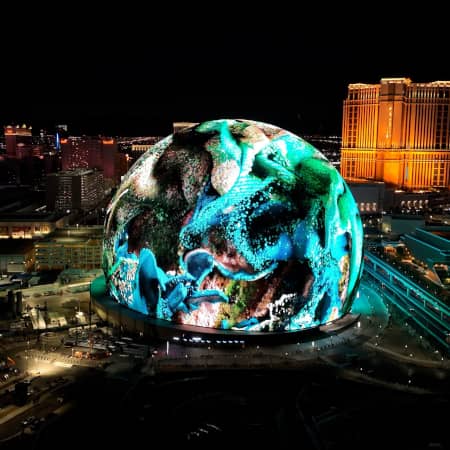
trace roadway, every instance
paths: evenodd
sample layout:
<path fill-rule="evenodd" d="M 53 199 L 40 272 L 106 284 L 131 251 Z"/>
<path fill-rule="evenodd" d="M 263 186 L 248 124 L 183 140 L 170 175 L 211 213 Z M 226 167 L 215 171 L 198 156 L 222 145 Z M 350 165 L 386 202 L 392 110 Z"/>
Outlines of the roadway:
<path fill-rule="evenodd" d="M 424 333 L 430 335 L 445 348 L 449 351 L 450 347 L 446 339 L 450 332 L 449 308 L 437 299 L 425 292 L 419 287 L 414 285 L 409 279 L 394 269 L 389 267 L 386 263 L 373 259 L 375 266 L 366 264 L 364 270 L 379 283 L 384 287 L 384 296 L 407 316 L 417 323 Z M 379 264 L 383 271 L 377 270 Z"/>
<path fill-rule="evenodd" d="M 35 381 L 40 397 L 39 402 L 29 405 L 25 411 L 17 410 L 17 414 L 1 427 L 0 438 L 22 432 L 20 422 L 31 415 L 42 418 L 60 406 L 56 400 L 60 393 L 45 388 L 49 381 L 62 376 L 69 381 L 61 387 L 61 392 L 70 391 L 70 380 L 80 380 L 91 372 L 77 365 L 84 364 L 96 369 L 97 375 L 127 380 L 139 364 L 143 363 L 142 376 L 171 372 L 208 371 L 212 369 L 300 369 L 310 365 L 331 368 L 341 377 L 371 384 L 379 384 L 398 390 L 408 390 L 420 393 L 449 391 L 450 367 L 448 361 L 436 361 L 437 355 L 425 352 L 415 337 L 408 334 L 402 326 L 391 323 L 388 309 L 382 300 L 386 293 L 375 281 L 366 278 L 361 283 L 360 292 L 355 300 L 351 313 L 360 315 L 358 322 L 351 326 L 338 332 L 331 332 L 322 339 L 274 346 L 243 345 L 184 345 L 172 342 L 161 342 L 154 344 L 154 354 L 146 362 L 118 352 L 106 360 L 107 367 L 98 368 L 98 361 L 79 360 L 69 357 L 70 349 L 61 348 L 56 352 L 49 353 L 34 349 L 35 342 L 25 342 L 11 344 L 12 354 L 23 371 L 39 372 L 40 379 Z M 48 302 L 49 306 L 60 307 L 61 295 Z M 70 362 L 74 363 L 73 367 L 66 367 Z"/>

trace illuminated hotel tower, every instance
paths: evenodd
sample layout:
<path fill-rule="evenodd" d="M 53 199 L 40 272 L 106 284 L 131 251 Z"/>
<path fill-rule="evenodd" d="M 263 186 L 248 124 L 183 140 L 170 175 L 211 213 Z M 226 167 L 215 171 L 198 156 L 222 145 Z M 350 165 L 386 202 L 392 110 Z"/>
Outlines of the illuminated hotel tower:
<path fill-rule="evenodd" d="M 341 161 L 341 172 L 345 179 L 351 181 L 360 179 L 382 181 L 393 187 L 409 190 L 450 187 L 450 81 L 438 81 L 427 83 L 413 83 L 407 78 L 382 78 L 380 84 L 350 84 L 348 88 L 348 98 L 344 101 Z"/>

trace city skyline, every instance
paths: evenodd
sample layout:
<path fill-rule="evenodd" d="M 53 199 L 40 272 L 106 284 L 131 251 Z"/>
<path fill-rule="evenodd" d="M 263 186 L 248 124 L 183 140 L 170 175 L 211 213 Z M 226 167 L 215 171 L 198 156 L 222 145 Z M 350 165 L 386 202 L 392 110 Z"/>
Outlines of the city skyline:
<path fill-rule="evenodd" d="M 119 17 L 109 10 L 101 20 L 78 18 L 76 14 L 61 21 L 45 20 L 23 24 L 21 32 L 31 43 L 21 51 L 4 52 L 6 66 L 0 118 L 2 125 L 28 123 L 36 130 L 45 127 L 49 129 L 60 123 L 68 123 L 72 134 L 141 135 L 164 135 L 170 133 L 173 120 L 200 121 L 221 118 L 247 118 L 273 123 L 301 135 L 314 133 L 341 134 L 342 106 L 349 83 L 376 83 L 381 77 L 408 77 L 418 82 L 450 80 L 450 71 L 445 62 L 446 41 L 444 28 L 435 16 L 428 26 L 424 16 L 419 29 L 408 24 L 389 27 L 389 33 L 384 33 L 382 24 L 370 19 L 349 24 L 326 20 L 320 15 L 289 16 L 288 11 L 273 10 L 273 17 L 254 18 L 248 23 L 235 16 L 231 23 L 226 22 L 232 10 L 216 21 L 196 20 L 173 24 L 164 16 L 156 15 L 149 24 L 144 19 Z M 6 48 L 13 45 L 12 34 L 4 28 Z"/>

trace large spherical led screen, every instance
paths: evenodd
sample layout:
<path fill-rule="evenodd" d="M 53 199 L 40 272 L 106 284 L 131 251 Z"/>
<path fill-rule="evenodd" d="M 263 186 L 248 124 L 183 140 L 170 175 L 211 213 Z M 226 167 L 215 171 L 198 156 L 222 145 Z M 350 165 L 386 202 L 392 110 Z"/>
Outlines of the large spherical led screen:
<path fill-rule="evenodd" d="M 246 120 L 215 120 L 196 125 L 169 136 L 152 147 L 134 164 L 109 205 L 106 221 L 103 262 L 110 294 L 116 301 L 146 315 L 182 324 L 247 331 L 289 331 L 312 327 L 337 319 L 349 310 L 359 281 L 362 255 L 362 227 L 356 204 L 343 178 L 320 152 L 299 137 L 275 126 Z"/>

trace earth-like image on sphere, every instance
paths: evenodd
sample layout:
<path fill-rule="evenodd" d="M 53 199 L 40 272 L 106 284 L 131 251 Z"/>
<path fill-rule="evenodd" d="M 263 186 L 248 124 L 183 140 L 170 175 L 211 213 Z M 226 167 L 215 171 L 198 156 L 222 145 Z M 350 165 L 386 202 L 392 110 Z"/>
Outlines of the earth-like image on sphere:
<path fill-rule="evenodd" d="M 146 315 L 182 324 L 247 331 L 290 331 L 313 327 L 339 318 L 349 310 L 358 286 L 362 264 L 362 226 L 357 206 L 346 183 L 337 171 L 319 151 L 298 136 L 272 125 L 246 120 L 215 120 L 196 125 L 169 136 L 149 149 L 132 167 L 109 205 L 105 226 L 103 265 L 110 294 L 116 301 Z"/>

